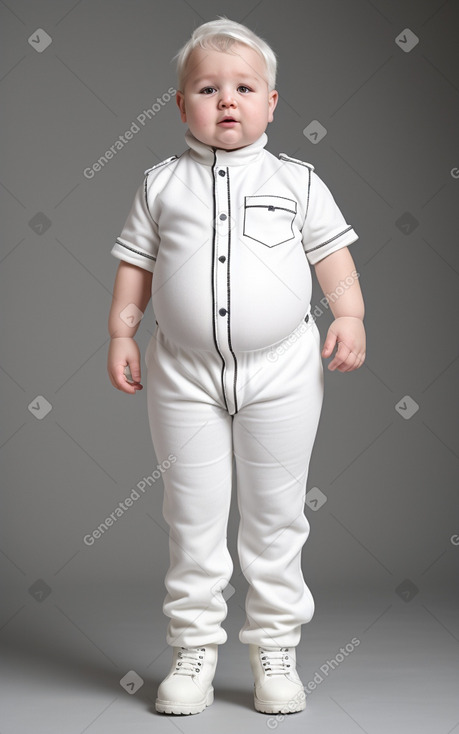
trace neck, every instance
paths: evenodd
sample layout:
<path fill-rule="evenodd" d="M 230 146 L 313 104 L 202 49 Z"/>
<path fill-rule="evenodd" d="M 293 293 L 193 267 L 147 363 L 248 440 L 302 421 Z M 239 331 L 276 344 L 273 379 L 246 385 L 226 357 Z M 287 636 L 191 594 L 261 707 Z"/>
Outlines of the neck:
<path fill-rule="evenodd" d="M 236 149 L 228 149 L 218 148 L 206 144 L 199 140 L 188 130 L 185 135 L 185 139 L 191 151 L 191 157 L 197 162 L 203 165 L 212 166 L 217 160 L 219 165 L 223 166 L 230 165 L 236 166 L 243 165 L 254 162 L 262 153 L 268 139 L 265 132 L 256 140 L 250 144 Z"/>

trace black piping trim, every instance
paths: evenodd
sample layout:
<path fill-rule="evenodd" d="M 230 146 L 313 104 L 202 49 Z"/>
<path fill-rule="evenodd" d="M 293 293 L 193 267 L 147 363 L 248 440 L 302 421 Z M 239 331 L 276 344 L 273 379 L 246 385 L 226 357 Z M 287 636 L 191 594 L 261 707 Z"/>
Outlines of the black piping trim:
<path fill-rule="evenodd" d="M 252 208 L 259 208 L 275 210 L 282 210 L 290 212 L 288 213 L 292 213 L 296 214 L 296 211 L 291 209 L 287 209 L 286 207 L 280 207 L 280 206 L 256 204 L 256 205 L 247 204 L 246 206 L 245 204 L 245 209 Z"/>
<path fill-rule="evenodd" d="M 228 247 L 227 270 L 227 301 L 228 319 L 227 323 L 229 348 L 233 357 L 234 361 L 233 397 L 236 414 L 238 412 L 237 393 L 236 387 L 237 385 L 237 359 L 232 347 L 231 338 L 230 320 L 231 318 L 231 300 L 230 265 L 231 243 L 231 226 L 229 226 L 228 237 Z M 231 209 L 230 186 L 230 181 L 229 168 L 227 168 L 227 185 L 228 207 L 228 218 L 230 224 L 231 222 Z"/>
<path fill-rule="evenodd" d="M 328 240 L 308 250 L 306 250 L 306 254 L 314 251 L 332 242 L 346 233 L 352 229 L 352 225 L 350 225 L 344 230 Z"/>
<path fill-rule="evenodd" d="M 117 244 L 133 252 L 151 260 L 156 261 L 156 257 L 153 256 L 143 252 L 133 247 L 122 242 L 117 238 L 116 241 Z"/>
<path fill-rule="evenodd" d="M 303 231 L 307 218 L 309 210 L 310 198 L 311 182 L 312 176 L 312 172 L 313 171 L 309 170 L 308 180 L 307 191 L 306 205 L 305 214 L 302 225 L 301 224 L 300 232 L 303 233 Z"/>
<path fill-rule="evenodd" d="M 160 168 L 164 166 L 168 165 L 178 159 L 179 156 L 175 155 L 163 161 L 148 169 L 144 173 L 145 178 L 144 181 L 144 193 L 145 203 L 147 210 L 151 218 L 154 222 L 148 203 L 147 188 L 148 177 L 151 172 Z"/>
<path fill-rule="evenodd" d="M 152 220 L 154 220 L 153 219 L 148 203 L 147 184 L 148 176 L 149 175 L 145 176 L 144 185 L 144 193 L 145 205 L 149 215 Z"/>
<path fill-rule="evenodd" d="M 308 215 L 309 210 L 310 196 L 311 187 L 312 179 L 312 172 L 313 171 L 309 170 L 308 182 L 307 201 L 306 207 L 305 222 Z"/>
<path fill-rule="evenodd" d="M 157 164 L 156 164 L 145 171 L 144 174 L 146 177 L 152 171 L 157 169 L 174 161 L 178 159 L 178 155 L 174 155 L 172 156 Z"/>
<path fill-rule="evenodd" d="M 290 241 L 295 238 L 294 237 L 293 228 L 293 222 L 291 225 L 292 236 L 287 239 L 273 245 L 268 245 L 264 242 L 255 238 L 250 235 L 249 235 L 244 232 L 243 235 L 261 244 L 265 247 L 267 247 L 271 249 L 278 246 Z"/>
<path fill-rule="evenodd" d="M 253 195 L 244 197 L 245 199 L 245 207 L 256 206 L 270 206 L 267 204 L 246 204 L 248 198 L 252 199 L 261 198 L 282 199 L 291 203 L 295 205 L 295 214 L 296 212 L 296 206 L 297 202 L 289 197 L 281 196 L 277 194 L 266 194 L 258 195 L 257 194 Z M 277 206 L 274 208 L 282 208 Z"/>
<path fill-rule="evenodd" d="M 314 166 L 313 165 L 295 158 L 293 158 L 284 153 L 279 153 L 278 155 L 279 159 L 285 161 L 289 161 L 303 166 L 309 168 L 309 170 L 314 170 Z"/>
<path fill-rule="evenodd" d="M 224 398 L 226 410 L 229 412 L 225 391 L 224 377 L 225 367 L 225 362 L 222 354 L 219 348 L 217 338 L 215 313 L 216 309 L 215 286 L 215 266 L 216 244 L 216 226 L 213 227 L 212 254 L 211 279 L 212 301 L 212 318 L 213 334 L 215 347 L 222 361 L 221 380 L 223 398 Z M 212 178 L 213 211 L 213 221 L 215 226 L 215 224 L 217 213 L 215 190 L 215 179 L 216 153 L 214 150 L 214 161 L 211 168 Z"/>

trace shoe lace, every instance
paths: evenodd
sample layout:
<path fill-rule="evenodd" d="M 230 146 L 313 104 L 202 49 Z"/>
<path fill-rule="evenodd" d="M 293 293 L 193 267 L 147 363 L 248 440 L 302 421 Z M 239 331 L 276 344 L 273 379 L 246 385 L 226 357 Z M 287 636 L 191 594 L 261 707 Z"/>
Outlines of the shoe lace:
<path fill-rule="evenodd" d="M 193 675 L 200 672 L 202 668 L 202 663 L 204 656 L 205 648 L 191 648 L 181 647 L 178 653 L 178 658 L 174 674 L 185 675 Z"/>
<path fill-rule="evenodd" d="M 267 676 L 281 675 L 285 675 L 289 673 L 291 668 L 291 659 L 288 653 L 290 649 L 287 647 L 282 648 L 269 649 L 261 648 L 261 660 L 265 672 Z"/>

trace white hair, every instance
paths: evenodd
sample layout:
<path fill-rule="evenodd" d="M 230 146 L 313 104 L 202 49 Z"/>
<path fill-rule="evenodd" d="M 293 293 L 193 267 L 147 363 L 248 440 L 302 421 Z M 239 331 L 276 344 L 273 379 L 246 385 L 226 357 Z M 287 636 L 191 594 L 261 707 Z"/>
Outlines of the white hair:
<path fill-rule="evenodd" d="M 270 91 L 275 88 L 277 63 L 276 55 L 266 42 L 245 26 L 219 15 L 219 20 L 210 21 L 196 28 L 191 37 L 175 56 L 173 60 L 177 59 L 177 72 L 179 89 L 183 92 L 187 63 L 191 53 L 196 47 L 207 48 L 224 52 L 230 52 L 231 47 L 236 43 L 241 43 L 257 51 L 262 57 L 266 65 L 268 86 Z"/>

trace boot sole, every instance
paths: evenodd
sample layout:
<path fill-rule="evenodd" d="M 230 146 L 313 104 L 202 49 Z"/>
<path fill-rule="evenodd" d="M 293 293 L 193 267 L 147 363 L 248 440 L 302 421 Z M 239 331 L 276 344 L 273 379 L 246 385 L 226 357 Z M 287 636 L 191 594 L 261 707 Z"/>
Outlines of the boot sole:
<path fill-rule="evenodd" d="M 263 713 L 267 713 L 271 714 L 278 713 L 286 714 L 298 712 L 304 710 L 306 707 L 306 701 L 297 701 L 293 707 L 292 705 L 293 701 L 285 701 L 281 702 L 269 701 L 260 701 L 254 693 L 254 704 L 256 711 Z"/>
<path fill-rule="evenodd" d="M 160 713 L 179 715 L 190 715 L 202 712 L 205 708 L 213 703 L 214 699 L 214 690 L 212 686 L 208 691 L 204 699 L 194 704 L 177 702 L 175 701 L 166 701 L 159 699 L 156 700 L 155 705 L 156 711 Z"/>

